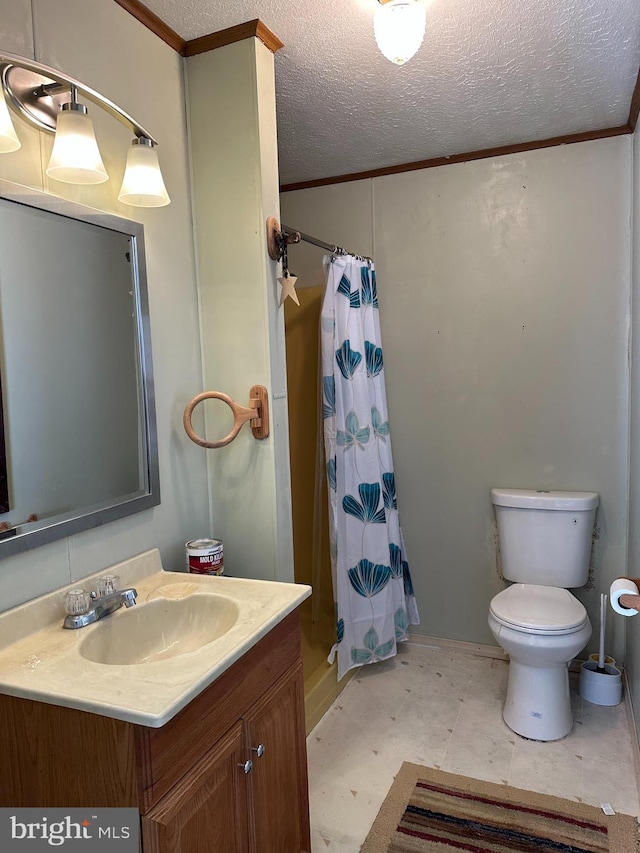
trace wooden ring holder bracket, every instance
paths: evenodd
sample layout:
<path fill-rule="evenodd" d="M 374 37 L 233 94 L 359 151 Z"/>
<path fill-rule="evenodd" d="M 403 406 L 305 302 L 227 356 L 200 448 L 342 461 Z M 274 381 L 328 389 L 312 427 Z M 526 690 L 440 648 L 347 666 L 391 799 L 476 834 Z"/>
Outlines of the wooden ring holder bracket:
<path fill-rule="evenodd" d="M 218 448 L 228 445 L 235 439 L 245 422 L 249 421 L 252 432 L 256 439 L 263 439 L 269 436 L 269 417 L 268 394 L 266 387 L 261 385 L 253 385 L 249 393 L 250 398 L 248 407 L 242 406 L 225 393 L 218 391 L 203 392 L 192 399 L 185 409 L 183 417 L 183 422 L 186 433 L 193 442 L 205 448 Z M 208 441 L 200 437 L 193 428 L 191 419 L 194 408 L 201 402 L 207 399 L 219 399 L 226 403 L 232 410 L 234 417 L 234 424 L 230 432 L 223 438 L 217 441 Z"/>

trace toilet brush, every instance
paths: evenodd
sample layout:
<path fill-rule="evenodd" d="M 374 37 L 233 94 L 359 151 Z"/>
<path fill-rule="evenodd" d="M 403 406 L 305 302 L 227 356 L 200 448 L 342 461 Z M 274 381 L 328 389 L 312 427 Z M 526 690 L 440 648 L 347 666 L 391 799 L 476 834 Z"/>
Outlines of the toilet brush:
<path fill-rule="evenodd" d="M 606 609 L 608 597 L 606 594 L 601 594 L 600 599 L 600 625 L 599 648 L 599 652 L 597 670 L 598 673 L 606 673 L 604 648 L 605 638 L 606 616 Z"/>
<path fill-rule="evenodd" d="M 620 703 L 622 696 L 622 686 L 621 671 L 616 666 L 613 658 L 605 658 L 604 647 L 606 620 L 606 610 L 608 599 L 607 594 L 601 594 L 599 650 L 598 654 L 591 654 L 588 660 L 583 662 L 580 669 L 579 693 L 582 698 L 594 704 L 608 706 L 613 706 Z"/>

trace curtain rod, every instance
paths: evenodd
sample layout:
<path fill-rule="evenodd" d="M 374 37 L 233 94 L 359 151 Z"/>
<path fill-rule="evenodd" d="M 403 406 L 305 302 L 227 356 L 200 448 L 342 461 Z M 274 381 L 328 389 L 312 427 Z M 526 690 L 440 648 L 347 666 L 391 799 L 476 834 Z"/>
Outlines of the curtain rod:
<path fill-rule="evenodd" d="M 346 250 L 336 245 L 327 243 L 282 223 L 281 227 L 282 231 L 292 238 L 287 240 L 288 243 L 297 243 L 301 241 L 307 242 L 321 248 L 327 250 L 336 255 L 351 255 L 360 260 L 372 262 L 371 258 L 366 256 L 362 256 Z"/>
<path fill-rule="evenodd" d="M 358 260 L 365 261 L 369 264 L 373 263 L 372 258 L 355 254 L 335 245 L 327 243 L 289 226 L 281 225 L 275 217 L 268 217 L 266 221 L 266 233 L 268 254 L 274 261 L 282 261 L 285 267 L 287 262 L 287 245 L 304 241 L 340 256 L 350 255 Z"/>

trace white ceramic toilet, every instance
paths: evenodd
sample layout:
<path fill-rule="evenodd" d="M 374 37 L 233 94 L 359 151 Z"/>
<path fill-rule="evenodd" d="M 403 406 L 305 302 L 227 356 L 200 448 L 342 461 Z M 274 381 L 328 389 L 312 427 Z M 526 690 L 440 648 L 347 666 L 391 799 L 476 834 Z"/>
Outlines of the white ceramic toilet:
<path fill-rule="evenodd" d="M 491 496 L 495 506 L 503 574 L 513 584 L 492 598 L 488 620 L 491 632 L 510 658 L 507 693 L 503 711 L 503 719 L 513 731 L 527 738 L 543 741 L 557 740 L 569 734 L 573 723 L 568 680 L 568 665 L 590 639 L 592 628 L 585 608 L 567 589 L 583 586 L 587 581 L 592 538 L 598 495 L 592 492 L 544 491 L 513 489 L 492 489 Z"/>

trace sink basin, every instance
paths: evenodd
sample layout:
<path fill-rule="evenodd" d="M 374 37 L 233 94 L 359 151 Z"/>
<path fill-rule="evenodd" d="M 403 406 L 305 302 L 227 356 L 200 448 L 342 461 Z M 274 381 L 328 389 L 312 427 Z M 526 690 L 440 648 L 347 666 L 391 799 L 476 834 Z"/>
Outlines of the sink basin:
<path fill-rule="evenodd" d="M 119 576 L 121 589 L 133 587 L 138 591 L 137 604 L 129 609 L 123 607 L 98 622 L 76 630 L 63 629 L 64 595 L 78 586 L 78 581 L 0 613 L 0 700 L 4 694 L 71 708 L 147 727 L 161 728 L 268 635 L 270 630 L 288 618 L 311 593 L 310 586 L 273 581 L 164 571 L 159 550 L 154 548 L 83 578 L 84 588 L 93 589 L 107 571 Z"/>
<path fill-rule="evenodd" d="M 178 600 L 161 598 L 126 609 L 122 609 L 100 621 L 89 629 L 77 629 L 90 631 L 80 644 L 79 652 L 82 657 L 96 663 L 114 665 L 134 665 L 165 660 L 195 651 L 226 634 L 236 624 L 239 614 L 239 608 L 233 600 L 217 594 L 194 594 Z"/>

